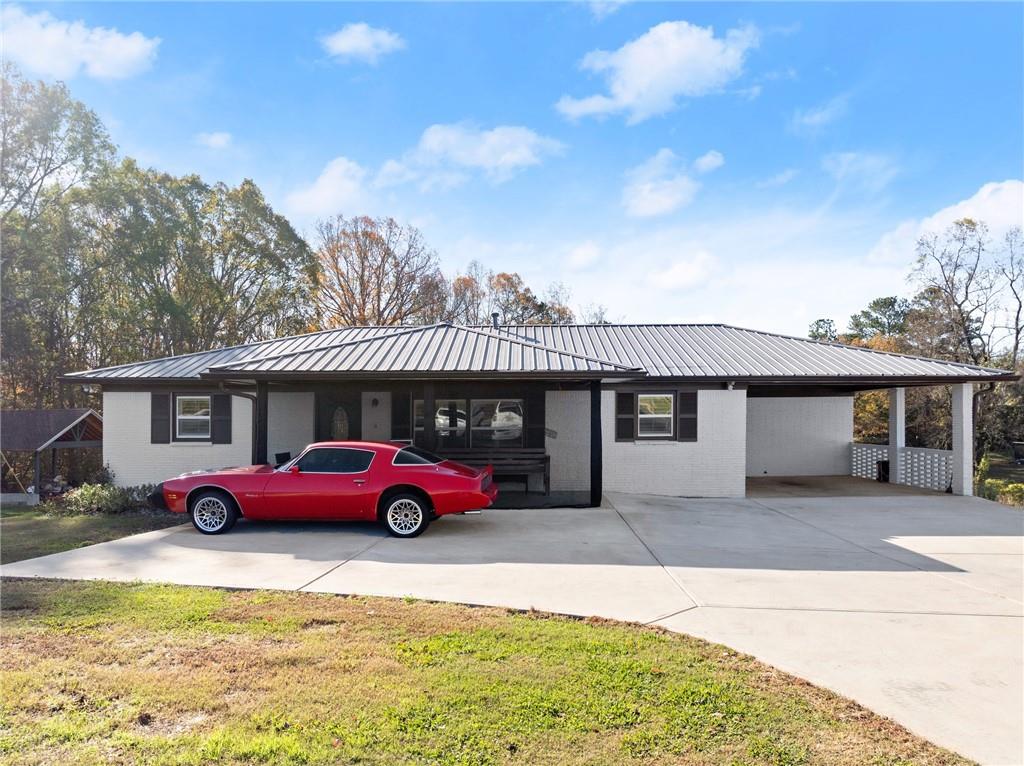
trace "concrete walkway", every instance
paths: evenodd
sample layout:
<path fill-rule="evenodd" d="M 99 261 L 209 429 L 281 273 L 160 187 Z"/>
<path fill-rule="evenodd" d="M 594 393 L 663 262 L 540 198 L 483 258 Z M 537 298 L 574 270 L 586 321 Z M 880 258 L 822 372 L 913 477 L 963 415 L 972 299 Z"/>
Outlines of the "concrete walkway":
<path fill-rule="evenodd" d="M 896 494 L 866 497 L 760 497 L 743 500 L 695 500 L 612 494 L 608 508 L 594 509 L 496 510 L 477 516 L 444 518 L 416 540 L 394 540 L 370 524 L 240 524 L 227 536 L 204 538 L 187 527 L 177 527 L 5 566 L 3 576 L 159 581 L 184 584 L 414 597 L 606 617 L 654 624 L 726 644 L 782 669 L 853 698 L 931 740 L 987 764 L 1024 764 L 1024 593 L 1024 514 L 986 501 L 941 495 Z"/>

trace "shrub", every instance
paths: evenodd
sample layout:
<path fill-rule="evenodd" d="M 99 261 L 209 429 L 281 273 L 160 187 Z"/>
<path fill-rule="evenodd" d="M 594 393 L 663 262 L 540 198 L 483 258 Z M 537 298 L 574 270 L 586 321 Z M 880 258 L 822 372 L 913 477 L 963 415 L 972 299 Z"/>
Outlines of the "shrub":
<path fill-rule="evenodd" d="M 982 497 L 1012 506 L 1024 507 L 1024 483 L 1016 483 L 998 479 L 987 478 L 979 482 L 978 493 Z"/>
<path fill-rule="evenodd" d="M 116 514 L 148 508 L 147 495 L 154 489 L 154 485 L 144 485 L 129 487 L 118 487 L 111 484 L 85 484 L 70 490 L 62 496 L 46 501 L 41 508 L 44 512 L 69 515 L 86 514 Z"/>

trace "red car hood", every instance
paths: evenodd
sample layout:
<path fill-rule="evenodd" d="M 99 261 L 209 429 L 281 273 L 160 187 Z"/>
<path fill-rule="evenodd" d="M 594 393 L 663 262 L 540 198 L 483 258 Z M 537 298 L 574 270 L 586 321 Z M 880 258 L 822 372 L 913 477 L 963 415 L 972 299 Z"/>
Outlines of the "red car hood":
<path fill-rule="evenodd" d="M 178 478 L 201 475 L 216 474 L 248 474 L 269 473 L 274 470 L 273 466 L 268 464 L 257 465 L 203 469 L 189 472 L 180 475 Z"/>

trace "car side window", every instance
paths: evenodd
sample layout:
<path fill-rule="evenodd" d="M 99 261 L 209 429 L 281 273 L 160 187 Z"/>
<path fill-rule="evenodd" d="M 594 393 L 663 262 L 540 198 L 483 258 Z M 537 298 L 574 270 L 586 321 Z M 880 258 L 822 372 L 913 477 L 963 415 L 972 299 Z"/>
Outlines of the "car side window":
<path fill-rule="evenodd" d="M 341 448 L 322 448 L 308 451 L 297 462 L 300 471 L 304 473 L 338 473 L 342 474 L 363 472 L 367 470 L 374 456 L 373 451 Z"/>

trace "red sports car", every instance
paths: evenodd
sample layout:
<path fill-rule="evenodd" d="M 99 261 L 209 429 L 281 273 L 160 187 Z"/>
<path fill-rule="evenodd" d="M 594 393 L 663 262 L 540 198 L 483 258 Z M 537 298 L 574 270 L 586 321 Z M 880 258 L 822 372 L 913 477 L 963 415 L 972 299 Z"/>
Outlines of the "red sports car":
<path fill-rule="evenodd" d="M 379 520 L 392 536 L 407 538 L 420 535 L 432 519 L 442 515 L 482 509 L 491 506 L 498 494 L 491 465 L 479 470 L 432 454 L 420 448 L 400 443 L 357 442 L 335 442 L 311 443 L 298 457 L 279 466 L 259 465 L 187 473 L 158 485 L 150 498 L 153 503 L 177 513 L 188 513 L 195 528 L 203 534 L 220 534 L 229 531 L 238 518 L 273 520 Z"/>

